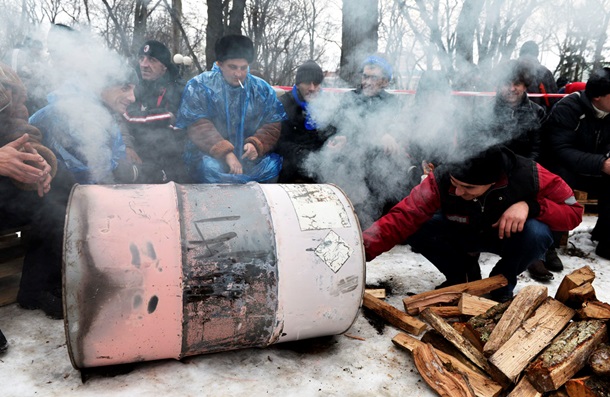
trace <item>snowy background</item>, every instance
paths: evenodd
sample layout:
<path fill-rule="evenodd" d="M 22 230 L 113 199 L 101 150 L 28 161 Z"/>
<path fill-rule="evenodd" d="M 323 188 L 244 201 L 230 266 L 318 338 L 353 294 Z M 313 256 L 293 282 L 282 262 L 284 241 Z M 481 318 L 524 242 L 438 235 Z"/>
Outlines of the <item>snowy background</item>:
<path fill-rule="evenodd" d="M 351 396 L 400 396 L 411 397 L 436 395 L 419 376 L 410 354 L 395 347 L 390 340 L 399 332 L 391 326 L 386 326 L 379 332 L 361 312 L 346 334 L 275 345 L 266 348 L 241 350 L 189 357 L 180 361 L 167 360 L 129 365 L 122 374 L 93 371 L 85 374 L 88 380 L 83 384 L 81 372 L 72 368 L 66 345 L 63 321 L 49 319 L 40 311 L 23 310 L 16 304 L 0 307 L 0 328 L 9 340 L 9 348 L 0 358 L 0 396 L 158 396 Z M 390 295 L 387 302 L 402 310 L 402 299 L 409 293 L 419 293 L 432 289 L 444 280 L 443 276 L 420 255 L 412 253 L 408 246 L 399 246 L 367 264 L 367 285 L 388 287 Z M 549 295 L 553 297 L 563 275 L 588 264 L 597 274 L 593 285 L 600 300 L 610 302 L 610 262 L 596 256 L 589 235 L 597 218 L 588 215 L 579 227 L 571 233 L 567 248 L 558 250 L 566 269 L 548 284 Z M 483 276 L 487 275 L 499 257 L 483 253 L 481 260 Z M 516 292 L 525 285 L 536 284 L 525 272 L 520 277 Z"/>

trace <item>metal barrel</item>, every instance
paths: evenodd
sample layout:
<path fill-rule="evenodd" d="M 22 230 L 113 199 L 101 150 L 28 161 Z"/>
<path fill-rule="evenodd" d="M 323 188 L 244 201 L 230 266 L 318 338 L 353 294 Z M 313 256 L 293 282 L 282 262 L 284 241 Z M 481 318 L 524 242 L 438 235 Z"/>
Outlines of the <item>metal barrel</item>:
<path fill-rule="evenodd" d="M 291 185 L 250 183 L 245 185 L 181 185 L 172 182 L 162 185 L 76 185 L 71 193 L 65 225 L 63 284 L 66 339 L 72 365 L 77 369 L 116 364 L 171 358 L 267 345 L 345 332 L 355 320 L 362 300 L 365 282 L 365 261 L 360 228 L 351 204 L 343 192 L 333 185 Z"/>

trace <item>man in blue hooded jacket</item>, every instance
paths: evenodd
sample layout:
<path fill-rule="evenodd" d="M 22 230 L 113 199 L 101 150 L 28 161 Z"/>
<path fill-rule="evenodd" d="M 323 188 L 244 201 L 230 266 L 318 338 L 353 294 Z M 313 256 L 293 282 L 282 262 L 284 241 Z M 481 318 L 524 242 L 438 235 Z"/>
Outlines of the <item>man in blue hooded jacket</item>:
<path fill-rule="evenodd" d="M 276 181 L 281 169 L 282 158 L 277 154 L 271 152 L 279 139 L 282 121 L 286 118 L 285 112 L 272 87 L 263 80 L 250 74 L 249 67 L 254 58 L 253 42 L 247 37 L 240 35 L 229 35 L 221 38 L 214 46 L 217 60 L 212 70 L 196 76 L 187 83 L 178 113 L 176 127 L 186 128 L 189 139 L 186 149 L 185 160 L 190 175 L 196 182 L 211 183 L 245 183 L 250 181 L 265 182 Z"/>

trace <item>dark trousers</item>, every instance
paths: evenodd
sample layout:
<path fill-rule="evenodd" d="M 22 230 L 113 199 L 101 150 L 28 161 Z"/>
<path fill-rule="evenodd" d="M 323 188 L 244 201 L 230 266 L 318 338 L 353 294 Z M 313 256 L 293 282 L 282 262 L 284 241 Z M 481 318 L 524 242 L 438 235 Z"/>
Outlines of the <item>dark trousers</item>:
<path fill-rule="evenodd" d="M 62 259 L 63 232 L 67 201 L 69 191 L 60 187 L 55 188 L 52 183 L 52 193 L 50 192 L 42 198 L 38 197 L 37 191 L 27 191 L 17 188 L 10 179 L 2 177 L 0 181 L 0 224 L 2 228 L 15 228 L 25 226 L 29 226 L 27 242 L 18 297 L 18 301 L 38 294 L 42 291 L 56 291 L 61 289 L 62 281 L 61 273 Z"/>
<path fill-rule="evenodd" d="M 466 233 L 463 228 L 456 227 L 441 214 L 437 213 L 412 236 L 407 241 L 414 251 L 422 254 L 452 282 L 465 282 L 467 278 L 466 274 L 473 262 L 473 253 L 480 252 L 490 252 L 498 255 L 502 258 L 491 271 L 490 276 L 501 274 L 507 278 L 508 282 L 507 292 L 512 292 L 517 282 L 517 276 L 524 271 L 534 261 L 539 259 L 544 260 L 547 249 L 553 245 L 553 234 L 547 225 L 534 219 L 527 220 L 522 232 L 511 234 L 510 238 L 499 239 L 497 229 L 493 229 L 487 232 Z"/>
<path fill-rule="evenodd" d="M 592 234 L 593 238 L 605 244 L 610 244 L 610 176 L 605 174 L 595 177 L 582 175 L 569 171 L 564 168 L 558 168 L 554 171 L 565 180 L 572 189 L 581 190 L 597 196 L 598 202 L 598 219 Z"/>

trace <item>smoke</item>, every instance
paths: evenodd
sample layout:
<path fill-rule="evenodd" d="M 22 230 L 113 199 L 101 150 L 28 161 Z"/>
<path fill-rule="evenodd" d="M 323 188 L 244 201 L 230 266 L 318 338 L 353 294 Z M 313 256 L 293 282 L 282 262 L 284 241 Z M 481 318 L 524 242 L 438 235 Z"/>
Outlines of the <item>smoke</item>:
<path fill-rule="evenodd" d="M 74 156 L 89 167 L 91 180 L 101 182 L 113 182 L 111 173 L 113 150 L 117 142 L 118 128 L 113 115 L 102 100 L 102 92 L 112 86 L 121 86 L 129 82 L 136 83 L 134 72 L 118 54 L 107 49 L 99 39 L 89 33 L 76 31 L 66 27 L 55 26 L 49 31 L 48 40 L 49 58 L 47 72 L 44 77 L 47 83 L 49 106 L 33 115 L 31 119 L 43 133 L 46 142 L 55 141 Z"/>

